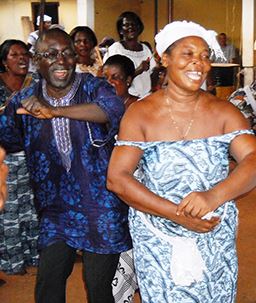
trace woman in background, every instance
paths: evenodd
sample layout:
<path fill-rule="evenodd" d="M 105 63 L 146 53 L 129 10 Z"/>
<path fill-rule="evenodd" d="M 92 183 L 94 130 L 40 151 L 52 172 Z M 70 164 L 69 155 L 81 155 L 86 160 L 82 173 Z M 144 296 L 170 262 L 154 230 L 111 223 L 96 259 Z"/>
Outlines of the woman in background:
<path fill-rule="evenodd" d="M 70 35 L 73 41 L 75 49 L 77 56 L 77 65 L 76 72 L 87 72 L 97 76 L 102 66 L 102 61 L 100 53 L 95 48 L 98 42 L 95 34 L 89 27 L 85 26 L 78 26 L 71 30 Z"/>
<path fill-rule="evenodd" d="M 135 73 L 135 68 L 133 63 L 128 57 L 121 55 L 116 55 L 109 57 L 106 61 L 103 66 L 103 77 L 115 88 L 117 96 L 121 96 L 126 109 L 133 103 L 138 99 L 138 97 L 131 95 L 128 90 L 133 80 Z"/>
<path fill-rule="evenodd" d="M 38 266 L 38 260 L 37 242 L 39 230 L 37 216 L 33 201 L 33 195 L 30 187 L 27 166 L 22 142 L 20 142 L 19 152 L 7 154 L 5 161 L 9 168 L 9 173 L 7 181 L 8 189 L 8 197 L 4 209 L 0 213 L 0 270 L 8 274 L 25 274 L 27 266 Z M 27 47 L 25 43 L 19 40 L 10 39 L 3 42 L 0 47 L 0 96 L 1 110 L 3 111 L 8 98 L 32 82 L 32 76 L 28 74 L 29 60 L 29 55 Z"/>
<path fill-rule="evenodd" d="M 121 97 L 125 107 L 126 111 L 130 105 L 138 100 L 138 98 L 129 94 L 128 90 L 132 82 L 133 78 L 135 74 L 135 68 L 133 63 L 128 57 L 121 55 L 113 55 L 107 59 L 103 66 L 103 75 L 106 79 L 115 89 L 117 95 Z M 132 250 L 121 253 L 116 273 L 112 283 L 113 293 L 115 299 L 115 303 L 122 303 L 129 302 L 133 297 L 136 290 L 138 290 L 137 280 L 134 267 L 133 256 Z"/>
<path fill-rule="evenodd" d="M 131 59 L 135 66 L 135 76 L 131 86 L 129 89 L 130 94 L 141 98 L 150 93 L 151 89 L 151 84 L 150 75 L 151 71 L 156 65 L 152 52 L 146 44 L 140 42 L 139 39 L 140 34 L 144 31 L 144 26 L 141 20 L 138 15 L 133 12 L 126 11 L 122 13 L 119 17 L 116 24 L 118 33 L 119 33 L 120 41 L 113 43 L 109 48 L 103 59 L 104 63 L 110 56 L 117 54 L 123 55 Z"/>

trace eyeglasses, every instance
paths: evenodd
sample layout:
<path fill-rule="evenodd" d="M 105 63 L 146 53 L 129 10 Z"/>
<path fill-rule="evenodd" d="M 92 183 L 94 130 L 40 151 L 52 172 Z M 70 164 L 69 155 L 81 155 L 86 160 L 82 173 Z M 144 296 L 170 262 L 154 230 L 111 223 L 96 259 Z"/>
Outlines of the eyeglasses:
<path fill-rule="evenodd" d="M 38 58 L 43 58 L 47 59 L 51 61 L 55 61 L 61 56 L 66 59 L 70 59 L 75 57 L 75 52 L 73 50 L 69 49 L 67 49 L 63 51 L 59 51 L 55 49 L 51 50 L 47 52 L 45 52 L 39 53 L 41 52 L 36 52 L 35 55 Z"/>

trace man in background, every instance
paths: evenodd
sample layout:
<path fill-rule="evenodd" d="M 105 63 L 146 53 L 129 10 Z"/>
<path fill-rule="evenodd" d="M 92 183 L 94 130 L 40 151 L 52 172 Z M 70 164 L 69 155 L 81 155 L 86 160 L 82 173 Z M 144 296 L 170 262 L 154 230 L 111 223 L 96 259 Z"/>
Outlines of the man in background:
<path fill-rule="evenodd" d="M 217 39 L 219 43 L 223 53 L 227 61 L 227 63 L 236 63 L 236 53 L 235 48 L 232 44 L 228 44 L 227 41 L 227 35 L 224 33 L 220 33 L 217 37 Z"/>
<path fill-rule="evenodd" d="M 37 40 L 39 36 L 39 31 L 37 28 L 37 30 L 32 32 L 29 34 L 27 42 L 29 50 L 33 55 L 35 51 L 34 47 Z M 44 15 L 43 18 L 43 29 L 45 30 L 49 29 L 52 24 L 52 17 L 48 16 L 49 15 Z M 36 26 L 39 27 L 40 21 L 40 16 L 37 17 Z"/>

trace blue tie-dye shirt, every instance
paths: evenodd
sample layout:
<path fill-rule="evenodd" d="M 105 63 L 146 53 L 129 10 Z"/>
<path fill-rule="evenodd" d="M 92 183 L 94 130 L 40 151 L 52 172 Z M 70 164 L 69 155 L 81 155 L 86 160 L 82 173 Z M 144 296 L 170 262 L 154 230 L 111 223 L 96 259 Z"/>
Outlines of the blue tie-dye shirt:
<path fill-rule="evenodd" d="M 40 82 L 22 91 L 14 98 L 0 118 L 0 143 L 8 151 L 14 152 L 24 148 L 26 153 L 32 186 L 35 194 L 35 203 L 40 219 L 40 233 L 39 244 L 41 248 L 60 240 L 75 248 L 97 253 L 117 253 L 131 249 L 131 242 L 127 222 L 128 207 L 113 194 L 106 189 L 106 180 L 107 168 L 114 142 L 114 136 L 118 130 L 120 120 L 124 110 L 123 104 L 113 91 L 112 87 L 105 81 L 88 74 L 82 74 L 81 82 L 77 92 L 70 104 L 76 104 L 88 102 L 97 104 L 107 115 L 109 119 L 109 124 L 89 123 L 70 119 L 70 133 L 72 145 L 71 160 L 71 168 L 68 173 L 62 164 L 60 155 L 57 149 L 54 137 L 51 120 L 40 120 L 28 115 L 17 115 L 15 110 L 21 106 L 21 101 L 31 95 L 42 96 L 42 83 Z"/>

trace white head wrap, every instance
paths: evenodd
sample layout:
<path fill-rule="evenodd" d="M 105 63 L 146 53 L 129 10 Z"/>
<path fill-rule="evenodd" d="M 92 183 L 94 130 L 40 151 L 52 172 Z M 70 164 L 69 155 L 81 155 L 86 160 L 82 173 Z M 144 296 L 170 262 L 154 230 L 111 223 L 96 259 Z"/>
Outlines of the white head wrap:
<path fill-rule="evenodd" d="M 160 57 L 164 53 L 169 46 L 178 40 L 190 36 L 195 36 L 200 37 L 205 40 L 209 47 L 213 50 L 216 57 L 221 59 L 225 62 L 225 58 L 221 49 L 216 39 L 217 32 L 211 30 L 207 30 L 203 27 L 193 22 L 183 21 L 175 21 L 168 24 L 155 36 L 156 45 L 156 49 Z"/>
<path fill-rule="evenodd" d="M 44 22 L 48 22 L 52 21 L 52 17 L 48 16 L 49 15 L 45 15 L 44 14 L 43 19 Z M 40 16 L 38 16 L 37 19 L 36 25 L 39 26 L 40 22 Z"/>

